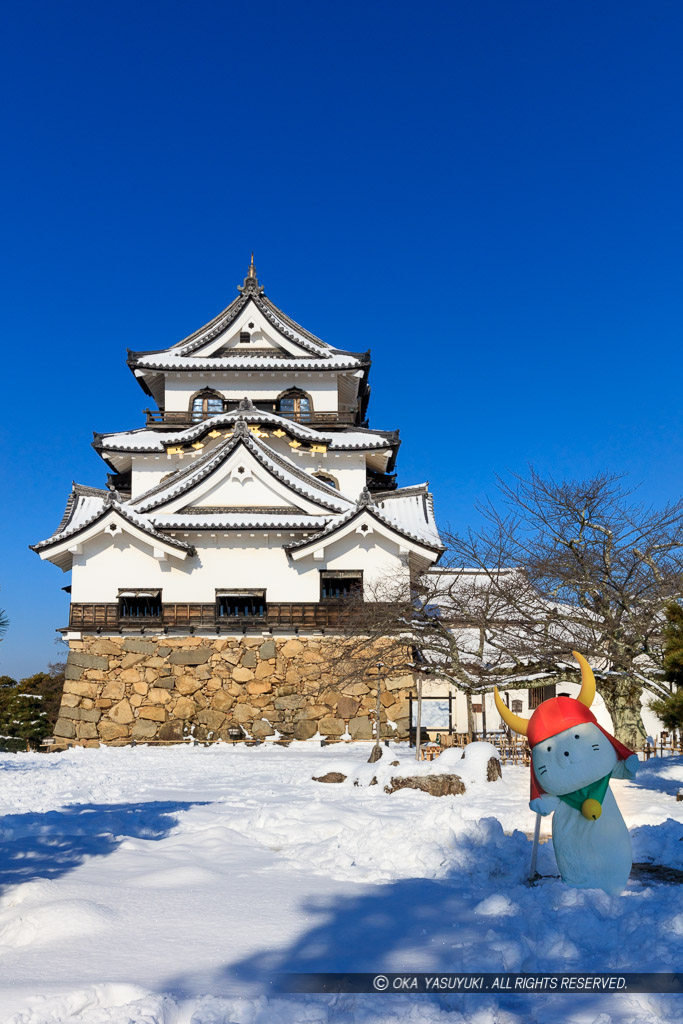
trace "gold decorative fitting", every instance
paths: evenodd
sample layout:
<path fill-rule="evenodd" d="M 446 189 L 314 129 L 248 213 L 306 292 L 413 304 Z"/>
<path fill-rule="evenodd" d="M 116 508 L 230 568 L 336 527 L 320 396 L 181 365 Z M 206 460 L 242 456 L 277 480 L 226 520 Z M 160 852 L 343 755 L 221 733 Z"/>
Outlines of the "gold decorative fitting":
<path fill-rule="evenodd" d="M 192 444 L 192 448 L 196 450 L 201 450 L 205 446 L 204 443 L 198 442 L 196 442 Z"/>
<path fill-rule="evenodd" d="M 208 437 L 212 438 L 213 439 L 217 438 L 221 436 L 221 432 L 216 430 L 213 430 L 208 433 Z"/>
<path fill-rule="evenodd" d="M 291 447 L 295 449 L 299 448 L 302 446 L 300 441 L 295 440 L 293 440 L 289 442 L 289 447 Z"/>
<path fill-rule="evenodd" d="M 327 451 L 327 446 L 319 444 L 312 444 L 309 450 L 313 453 L 318 453 L 325 454 Z"/>
<path fill-rule="evenodd" d="M 168 455 L 183 454 L 184 450 L 182 446 L 176 446 L 174 447 L 170 447 L 166 450 Z"/>
<path fill-rule="evenodd" d="M 276 437 L 281 438 L 285 436 L 286 436 L 286 432 L 280 429 L 276 429 L 278 430 L 272 431 L 273 436 Z"/>

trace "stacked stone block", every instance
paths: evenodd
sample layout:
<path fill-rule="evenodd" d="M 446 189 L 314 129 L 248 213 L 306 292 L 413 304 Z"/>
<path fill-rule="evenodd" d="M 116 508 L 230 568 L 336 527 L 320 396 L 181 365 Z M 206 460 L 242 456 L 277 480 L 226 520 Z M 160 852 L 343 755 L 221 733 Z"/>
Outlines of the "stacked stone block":
<path fill-rule="evenodd" d="M 230 638 L 178 637 L 138 638 L 115 636 L 106 638 L 90 637 L 70 643 L 63 697 L 54 735 L 57 745 L 124 745 L 134 741 L 172 742 L 193 737 L 199 740 L 229 740 L 229 728 L 239 725 L 246 736 L 261 740 L 278 735 L 284 740 L 305 740 L 317 735 L 336 741 L 348 731 L 352 739 L 365 740 L 373 738 L 372 713 L 376 705 L 375 680 L 345 682 L 336 679 L 330 663 L 335 640 L 323 638 Z M 382 680 L 382 735 L 406 739 L 409 731 L 409 696 L 413 683 L 412 676 L 399 676 Z"/>

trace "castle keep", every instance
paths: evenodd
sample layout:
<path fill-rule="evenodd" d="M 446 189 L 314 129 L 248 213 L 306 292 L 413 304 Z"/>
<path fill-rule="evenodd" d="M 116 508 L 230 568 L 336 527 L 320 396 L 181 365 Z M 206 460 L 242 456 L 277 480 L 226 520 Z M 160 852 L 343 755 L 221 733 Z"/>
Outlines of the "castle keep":
<path fill-rule="evenodd" d="M 156 408 L 146 409 L 146 426 L 113 434 L 95 434 L 93 446 L 109 468 L 106 489 L 74 484 L 58 529 L 33 549 L 71 576 L 69 625 L 62 630 L 69 647 L 64 695 L 54 737 L 61 745 L 176 740 L 191 735 L 201 739 L 244 735 L 256 738 L 371 737 L 372 681 L 338 682 L 329 659 L 337 636 L 343 633 L 347 600 L 370 600 L 381 578 L 413 578 L 437 561 L 442 548 L 426 483 L 398 489 L 394 470 L 399 444 L 398 431 L 369 429 L 367 414 L 370 353 L 335 349 L 295 323 L 266 297 L 251 260 L 248 274 L 231 304 L 204 327 L 166 350 L 128 351 L 128 366 Z M 403 739 L 409 728 L 407 699 L 412 677 L 388 678 L 383 699 L 388 731 Z"/>

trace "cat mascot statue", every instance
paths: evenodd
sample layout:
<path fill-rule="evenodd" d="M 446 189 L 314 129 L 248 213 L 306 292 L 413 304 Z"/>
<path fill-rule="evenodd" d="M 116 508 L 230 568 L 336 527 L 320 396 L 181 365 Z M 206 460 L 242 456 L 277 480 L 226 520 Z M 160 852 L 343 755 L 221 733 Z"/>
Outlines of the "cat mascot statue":
<path fill-rule="evenodd" d="M 516 733 L 526 735 L 531 749 L 531 809 L 544 816 L 553 812 L 552 835 L 555 856 L 562 879 L 569 885 L 584 888 L 600 888 L 611 894 L 619 894 L 625 888 L 632 865 L 632 851 L 628 830 L 609 787 L 610 778 L 634 778 L 638 765 L 638 757 L 599 725 L 590 707 L 595 696 L 595 679 L 589 664 L 582 655 L 572 652 L 581 667 L 582 685 L 577 699 L 559 695 L 542 703 L 527 720 L 511 712 L 495 689 L 494 696 L 498 711 L 505 724 Z"/>

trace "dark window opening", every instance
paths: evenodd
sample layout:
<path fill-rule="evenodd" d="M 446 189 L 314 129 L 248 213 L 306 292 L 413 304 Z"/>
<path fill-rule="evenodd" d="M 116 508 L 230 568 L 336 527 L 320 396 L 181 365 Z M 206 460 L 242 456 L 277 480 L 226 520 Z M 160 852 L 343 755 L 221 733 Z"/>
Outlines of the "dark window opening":
<path fill-rule="evenodd" d="M 251 339 L 251 335 L 249 331 L 241 331 L 239 338 L 240 343 L 250 343 Z"/>
<path fill-rule="evenodd" d="M 197 396 L 193 399 L 191 413 L 192 422 L 199 422 L 206 419 L 211 416 L 222 413 L 224 409 L 224 403 L 222 397 L 215 393 L 208 392 Z"/>
<path fill-rule="evenodd" d="M 338 482 L 332 475 L 322 472 L 316 472 L 312 474 L 312 475 L 326 484 L 338 490 L 339 486 Z"/>
<path fill-rule="evenodd" d="M 536 709 L 543 701 L 556 697 L 556 684 L 549 685 L 530 688 L 528 692 L 529 698 L 529 709 Z"/>
<path fill-rule="evenodd" d="M 266 613 L 265 591 L 237 592 L 216 593 L 216 616 L 221 619 L 233 619 L 237 620 L 251 618 L 264 618 Z"/>
<path fill-rule="evenodd" d="M 143 619 L 160 619 L 162 615 L 161 596 L 161 591 L 125 591 L 119 593 L 119 618 L 136 620 Z"/>
<path fill-rule="evenodd" d="M 362 597 L 362 572 L 332 572 L 322 571 L 321 576 L 321 600 L 345 600 Z"/>

